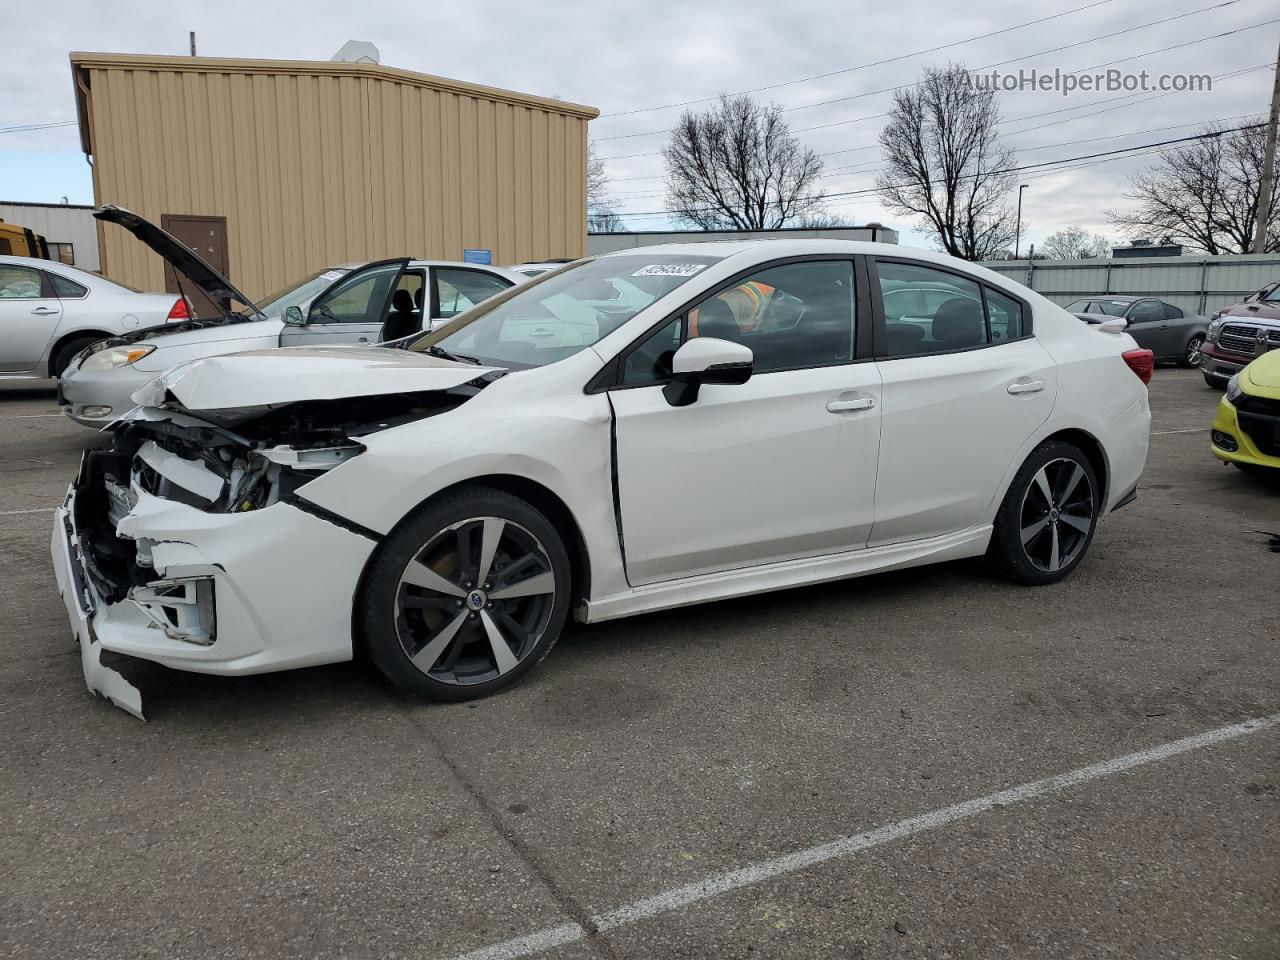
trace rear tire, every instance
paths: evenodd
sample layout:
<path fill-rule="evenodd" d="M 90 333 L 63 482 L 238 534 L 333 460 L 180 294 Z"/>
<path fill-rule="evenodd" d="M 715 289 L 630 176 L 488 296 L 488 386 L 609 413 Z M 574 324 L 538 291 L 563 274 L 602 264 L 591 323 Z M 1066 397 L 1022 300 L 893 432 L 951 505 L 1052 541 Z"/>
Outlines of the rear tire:
<path fill-rule="evenodd" d="M 1101 492 L 1092 464 L 1080 449 L 1064 441 L 1050 440 L 1037 447 L 1018 470 L 996 515 L 988 557 L 997 570 L 1016 581 L 1031 585 L 1047 585 L 1064 579 L 1082 561 L 1093 538 L 1101 505 Z"/>
<path fill-rule="evenodd" d="M 1187 368 L 1198 368 L 1201 358 L 1201 351 L 1204 341 L 1204 337 L 1200 335 L 1195 335 L 1188 343 L 1180 365 Z"/>
<path fill-rule="evenodd" d="M 399 526 L 375 551 L 364 576 L 357 603 L 356 626 L 374 664 L 394 683 L 413 694 L 431 700 L 454 702 L 482 698 L 511 686 L 528 674 L 552 649 L 566 621 L 571 595 L 571 570 L 564 542 L 553 524 L 529 503 L 502 491 L 478 488 L 448 495 L 422 507 Z"/>
<path fill-rule="evenodd" d="M 86 347 L 103 339 L 104 336 L 90 336 L 75 337 L 60 346 L 50 359 L 49 374 L 50 378 L 60 378 L 73 357 Z"/>

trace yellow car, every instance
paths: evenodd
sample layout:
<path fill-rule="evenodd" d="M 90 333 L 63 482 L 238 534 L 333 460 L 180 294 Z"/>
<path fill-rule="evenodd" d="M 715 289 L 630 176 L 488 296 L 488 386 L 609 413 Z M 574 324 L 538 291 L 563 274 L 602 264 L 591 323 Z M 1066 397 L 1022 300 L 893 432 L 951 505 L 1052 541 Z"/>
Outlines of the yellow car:
<path fill-rule="evenodd" d="M 1246 471 L 1277 471 L 1276 476 L 1280 476 L 1280 350 L 1274 350 L 1258 357 L 1231 378 L 1218 408 L 1211 432 L 1211 449 L 1215 456 Z"/>

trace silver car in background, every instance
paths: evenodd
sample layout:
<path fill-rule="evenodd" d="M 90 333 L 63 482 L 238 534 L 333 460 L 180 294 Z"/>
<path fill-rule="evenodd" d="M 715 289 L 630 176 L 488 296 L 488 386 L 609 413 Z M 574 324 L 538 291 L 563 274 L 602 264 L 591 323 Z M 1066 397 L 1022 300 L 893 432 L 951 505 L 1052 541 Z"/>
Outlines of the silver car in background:
<path fill-rule="evenodd" d="M 128 228 L 214 304 L 219 314 L 170 327 L 141 331 L 95 343 L 72 360 L 59 384 L 59 400 L 66 415 L 78 423 L 96 428 L 111 422 L 133 407 L 132 394 L 151 379 L 178 364 L 219 355 L 284 346 L 380 343 L 419 333 L 529 278 L 502 268 L 445 261 L 425 261 L 403 258 L 331 267 L 315 273 L 256 305 L 186 245 L 136 214 L 106 206 L 94 216 Z"/>
<path fill-rule="evenodd" d="M 72 357 L 90 344 L 106 337 L 188 319 L 188 305 L 183 297 L 170 293 L 142 293 L 83 270 L 54 261 L 26 257 L 5 255 L 0 260 L 0 379 L 40 379 L 60 376 Z"/>

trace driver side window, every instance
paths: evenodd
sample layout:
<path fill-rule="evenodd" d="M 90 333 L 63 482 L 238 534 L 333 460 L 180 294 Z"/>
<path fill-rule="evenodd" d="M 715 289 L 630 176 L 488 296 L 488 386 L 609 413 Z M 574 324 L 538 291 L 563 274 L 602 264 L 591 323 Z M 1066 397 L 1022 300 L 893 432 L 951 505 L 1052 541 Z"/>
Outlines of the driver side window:
<path fill-rule="evenodd" d="M 359 323 L 381 323 L 391 285 L 395 280 L 400 271 L 400 263 L 394 263 L 383 267 L 357 272 L 317 299 L 309 309 L 308 324 Z"/>
<path fill-rule="evenodd" d="M 1131 323 L 1145 323 L 1165 320 L 1165 311 L 1159 302 L 1151 300 L 1137 302 L 1131 310 L 1128 320 Z"/>
<path fill-rule="evenodd" d="M 851 362 L 854 354 L 854 274 L 851 260 L 805 261 L 766 268 L 706 298 L 684 316 L 665 325 L 633 349 L 623 361 L 622 384 L 635 385 L 660 382 L 670 377 L 671 357 L 685 340 L 696 337 L 713 337 L 741 344 L 752 349 L 756 374 Z"/>

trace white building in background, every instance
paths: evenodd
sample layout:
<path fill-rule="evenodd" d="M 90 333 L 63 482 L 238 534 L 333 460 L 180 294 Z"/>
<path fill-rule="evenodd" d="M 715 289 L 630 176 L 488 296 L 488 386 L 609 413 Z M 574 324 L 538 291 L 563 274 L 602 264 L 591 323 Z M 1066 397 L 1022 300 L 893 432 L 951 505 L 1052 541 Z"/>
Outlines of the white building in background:
<path fill-rule="evenodd" d="M 823 228 L 787 228 L 759 231 L 735 231 L 731 230 L 646 232 L 592 233 L 587 236 L 587 255 L 595 255 L 645 246 L 674 243 L 724 240 L 789 239 L 819 238 L 877 242 L 896 244 L 898 240 L 897 230 L 875 223 L 862 226 Z"/>
<path fill-rule="evenodd" d="M 100 266 L 98 244 L 97 224 L 92 215 L 94 207 L 85 205 L 34 203 L 15 201 L 0 201 L 0 220 L 31 229 L 36 234 L 44 236 L 49 245 L 50 258 L 96 273 Z"/>

